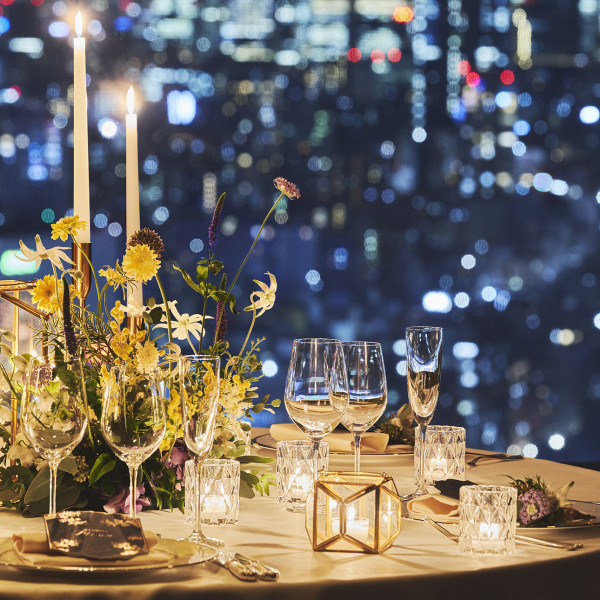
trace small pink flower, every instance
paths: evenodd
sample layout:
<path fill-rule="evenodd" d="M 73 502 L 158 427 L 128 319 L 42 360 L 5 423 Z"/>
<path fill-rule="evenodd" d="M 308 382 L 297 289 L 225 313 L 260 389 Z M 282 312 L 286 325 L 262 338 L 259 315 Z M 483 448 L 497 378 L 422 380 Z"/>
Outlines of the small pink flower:
<path fill-rule="evenodd" d="M 124 488 L 109 499 L 103 507 L 106 512 L 110 514 L 119 512 L 128 513 L 130 504 L 129 499 L 129 492 L 128 488 Z M 150 500 L 146 497 L 141 495 L 145 492 L 145 485 L 142 484 L 136 488 L 136 512 L 140 512 L 144 506 L 150 506 L 151 504 Z"/>
<path fill-rule="evenodd" d="M 278 177 L 274 179 L 274 184 L 277 189 L 291 199 L 300 199 L 300 190 L 296 185 L 282 177 Z"/>

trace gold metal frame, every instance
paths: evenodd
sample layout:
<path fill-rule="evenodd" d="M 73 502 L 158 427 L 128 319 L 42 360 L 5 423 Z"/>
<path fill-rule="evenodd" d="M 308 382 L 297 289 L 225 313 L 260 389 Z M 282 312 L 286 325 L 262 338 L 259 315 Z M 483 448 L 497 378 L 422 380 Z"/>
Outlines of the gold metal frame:
<path fill-rule="evenodd" d="M 350 551 L 370 553 L 382 553 L 393 544 L 401 528 L 401 501 L 392 478 L 384 473 L 348 472 L 322 472 L 315 483 L 311 507 L 307 506 L 306 526 L 314 551 Z M 373 543 L 366 543 L 358 539 L 347 531 L 347 508 L 354 503 L 366 501 L 369 495 L 374 495 L 374 519 L 369 525 L 369 538 Z M 397 520 L 397 527 L 388 528 L 387 535 L 382 530 L 382 514 L 387 513 L 389 519 L 390 511 Z M 333 533 L 333 518 L 332 503 L 337 507 L 339 517 L 339 533 Z M 353 492 L 341 495 L 338 487 L 343 487 Z M 325 528 L 324 532 L 319 530 L 319 521 Z M 325 511 L 325 523 L 322 522 L 323 510 Z"/>
<path fill-rule="evenodd" d="M 16 355 L 20 354 L 19 341 L 19 330 L 20 326 L 19 317 L 19 310 L 22 310 L 42 320 L 48 319 L 49 315 L 26 303 L 20 299 L 20 293 L 24 291 L 30 291 L 35 286 L 35 281 L 5 280 L 0 280 L 0 297 L 13 305 L 13 319 L 12 330 L 15 335 L 15 339 L 12 345 L 12 352 Z M 14 443 L 18 428 L 18 398 L 13 394 L 11 397 L 11 444 Z M 48 352 L 47 339 L 45 334 L 42 330 L 42 357 L 47 358 Z"/>

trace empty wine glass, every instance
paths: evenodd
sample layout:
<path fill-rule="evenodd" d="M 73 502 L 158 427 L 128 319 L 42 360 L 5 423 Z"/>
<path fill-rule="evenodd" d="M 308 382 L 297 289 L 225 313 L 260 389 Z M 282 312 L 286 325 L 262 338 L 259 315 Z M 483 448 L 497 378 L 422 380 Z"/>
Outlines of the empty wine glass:
<path fill-rule="evenodd" d="M 294 339 L 285 388 L 285 406 L 291 419 L 313 442 L 313 467 L 316 479 L 318 471 L 319 442 L 339 424 L 348 406 L 348 383 L 342 347 L 339 340 L 319 338 Z"/>
<path fill-rule="evenodd" d="M 349 405 L 342 419 L 342 423 L 354 436 L 354 468 L 356 472 L 360 471 L 360 447 L 362 436 L 379 418 L 383 414 L 387 401 L 387 385 L 381 345 L 375 342 L 353 341 L 342 343 L 348 379 Z"/>
<path fill-rule="evenodd" d="M 63 458 L 69 455 L 81 440 L 88 422 L 85 383 L 81 362 L 77 359 L 49 362 L 41 365 L 33 365 L 28 368 L 22 400 L 21 417 L 23 432 L 32 445 L 48 462 L 50 475 L 49 515 L 56 514 L 56 482 L 58 466 Z"/>
<path fill-rule="evenodd" d="M 105 390 L 101 422 L 101 428 L 104 439 L 118 457 L 125 462 L 129 470 L 130 479 L 129 494 L 129 517 L 136 517 L 136 502 L 137 476 L 140 464 L 157 450 L 166 432 L 166 422 L 164 384 L 161 371 L 158 367 L 144 370 L 140 370 L 128 365 L 114 366 L 109 373 L 109 379 Z"/>
<path fill-rule="evenodd" d="M 435 410 L 438 401 L 442 359 L 442 327 L 415 326 L 406 328 L 407 370 L 407 380 L 409 401 L 416 421 L 419 426 L 419 433 L 421 440 L 421 449 L 425 449 L 426 430 Z M 424 473 L 424 452 L 421 450 L 418 466 L 419 483 L 417 489 L 407 497 L 414 497 L 427 494 Z"/>
<path fill-rule="evenodd" d="M 183 417 L 183 428 L 185 442 L 188 448 L 195 456 L 195 517 L 194 530 L 187 540 L 195 543 L 216 546 L 222 546 L 225 542 L 203 535 L 201 527 L 200 492 L 200 463 L 209 453 L 213 444 L 216 419 L 219 397 L 220 373 L 220 360 L 219 356 L 203 355 L 182 356 L 179 361 L 179 391 Z"/>

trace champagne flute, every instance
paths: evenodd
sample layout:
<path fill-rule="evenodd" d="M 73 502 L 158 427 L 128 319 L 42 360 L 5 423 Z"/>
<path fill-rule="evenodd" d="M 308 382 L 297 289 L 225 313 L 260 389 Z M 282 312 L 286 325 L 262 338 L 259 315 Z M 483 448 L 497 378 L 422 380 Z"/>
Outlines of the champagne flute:
<path fill-rule="evenodd" d="M 166 432 L 166 421 L 164 384 L 161 371 L 158 367 L 140 370 L 128 365 L 114 366 L 109 373 L 109 380 L 105 390 L 101 422 L 101 428 L 104 439 L 114 452 L 128 467 L 130 479 L 129 492 L 129 516 L 135 519 L 136 511 L 137 476 L 140 465 L 157 450 Z"/>
<path fill-rule="evenodd" d="M 419 457 L 418 470 L 419 481 L 417 489 L 407 497 L 411 498 L 427 494 L 424 473 L 424 452 L 427 426 L 431 420 L 437 404 L 441 374 L 442 356 L 442 342 L 443 332 L 441 327 L 414 326 L 406 328 L 407 366 L 407 378 L 409 402 L 419 429 L 421 444 L 421 452 Z"/>
<path fill-rule="evenodd" d="M 56 504 L 57 470 L 62 459 L 69 455 L 82 439 L 88 422 L 85 383 L 82 366 L 79 359 L 56 361 L 28 367 L 26 381 L 23 393 L 21 420 L 24 434 L 33 446 L 48 462 L 50 474 L 49 515 L 56 515 Z"/>
<path fill-rule="evenodd" d="M 219 403 L 220 367 L 220 357 L 209 355 L 190 355 L 179 358 L 179 391 L 183 417 L 183 427 L 185 443 L 195 457 L 195 518 L 194 529 L 191 535 L 186 539 L 191 542 L 213 546 L 224 546 L 224 541 L 205 536 L 202 532 L 201 526 L 200 481 L 200 465 L 202 461 L 209 453 L 213 445 L 217 411 Z"/>
<path fill-rule="evenodd" d="M 294 339 L 285 388 L 285 406 L 291 419 L 313 442 L 313 465 L 315 480 L 318 473 L 318 456 L 320 440 L 332 431 L 340 422 L 348 406 L 348 383 L 342 347 L 339 340 L 319 338 Z"/>
<path fill-rule="evenodd" d="M 362 436 L 379 418 L 383 414 L 387 401 L 387 385 L 381 345 L 375 342 L 356 341 L 342 343 L 348 379 L 349 405 L 342 419 L 342 423 L 354 436 L 354 471 L 360 472 L 360 447 Z"/>

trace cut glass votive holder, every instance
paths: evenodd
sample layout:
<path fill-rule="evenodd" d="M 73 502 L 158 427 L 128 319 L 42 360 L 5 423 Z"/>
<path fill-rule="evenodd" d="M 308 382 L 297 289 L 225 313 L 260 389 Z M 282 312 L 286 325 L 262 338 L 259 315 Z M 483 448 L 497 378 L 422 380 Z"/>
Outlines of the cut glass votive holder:
<path fill-rule="evenodd" d="M 316 476 L 314 472 L 313 441 L 293 440 L 277 442 L 276 479 L 278 498 L 279 502 L 287 505 L 287 509 L 292 512 L 304 512 L 307 498 L 313 487 Z M 327 442 L 320 442 L 317 463 L 318 472 L 328 469 L 329 461 L 329 446 Z"/>
<path fill-rule="evenodd" d="M 201 523 L 205 525 L 226 525 L 238 523 L 239 514 L 240 461 L 232 459 L 208 459 L 201 462 L 200 497 Z M 184 480 L 186 493 L 185 498 L 184 520 L 188 524 L 195 523 L 196 507 L 195 502 L 196 498 L 195 489 L 196 482 L 195 473 L 195 463 L 192 459 L 185 462 Z"/>
<path fill-rule="evenodd" d="M 515 549 L 515 542 L 517 507 L 517 489 L 511 486 L 477 485 L 465 485 L 460 488 L 460 502 L 459 506 L 460 522 L 459 551 L 468 554 L 496 554 L 503 555 L 512 554 Z"/>
<path fill-rule="evenodd" d="M 427 426 L 424 454 L 424 475 L 426 484 L 431 484 L 437 481 L 444 481 L 448 479 L 465 480 L 465 447 L 466 433 L 465 428 L 452 426 Z M 421 437 L 418 431 L 415 437 L 415 452 L 414 457 L 415 479 L 418 483 L 419 462 L 422 451 Z"/>

